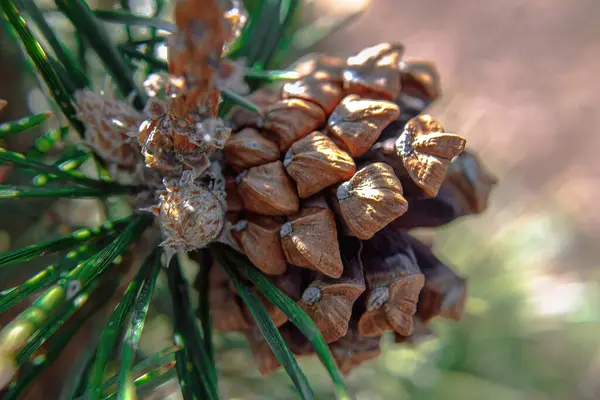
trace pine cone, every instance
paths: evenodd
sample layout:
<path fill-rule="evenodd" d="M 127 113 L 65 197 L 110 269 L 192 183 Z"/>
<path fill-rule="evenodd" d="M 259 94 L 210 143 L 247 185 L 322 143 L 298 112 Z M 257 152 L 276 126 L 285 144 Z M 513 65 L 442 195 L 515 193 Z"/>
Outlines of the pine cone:
<path fill-rule="evenodd" d="M 487 172 L 473 154 L 464 151 L 465 139 L 446 132 L 441 124 L 420 111 L 440 95 L 439 78 L 433 64 L 422 61 L 399 62 L 404 46 L 385 43 L 365 50 L 346 61 L 320 56 L 302 60 L 297 69 L 302 79 L 282 86 L 278 100 L 273 86 L 257 90 L 251 99 L 270 99 L 259 104 L 264 110 L 264 119 L 238 107 L 231 111 L 237 128 L 225 148 L 229 182 L 237 176 L 237 193 L 242 200 L 241 211 L 237 200 L 235 211 L 241 213 L 234 234 L 244 252 L 263 272 L 272 276 L 277 286 L 292 285 L 295 289 L 293 296 L 322 332 L 342 370 L 346 373 L 358 364 L 379 354 L 379 337 L 386 331 L 396 332 L 398 342 L 409 342 L 428 336 L 428 323 L 436 316 L 460 319 L 466 293 L 465 281 L 432 254 L 430 248 L 408 234 L 411 228 L 440 226 L 464 215 L 483 212 L 496 179 Z M 301 354 L 309 353 L 288 323 L 281 327 L 282 336 Z M 266 367 L 260 357 L 261 372 L 267 373 L 278 367 L 278 362 Z M 273 228 L 279 228 L 279 237 L 273 235 Z M 255 345 L 255 356 L 264 357 L 264 352 L 257 352 Z M 248 172 L 236 173 L 248 166 Z"/>

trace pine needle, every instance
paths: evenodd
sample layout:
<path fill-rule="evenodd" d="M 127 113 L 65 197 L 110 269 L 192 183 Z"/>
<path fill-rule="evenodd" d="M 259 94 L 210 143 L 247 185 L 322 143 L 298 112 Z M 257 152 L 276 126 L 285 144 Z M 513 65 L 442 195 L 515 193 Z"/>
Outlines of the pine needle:
<path fill-rule="evenodd" d="M 28 130 L 32 129 L 40 125 L 46 121 L 52 114 L 51 112 L 46 112 L 23 118 L 18 120 L 2 123 L 0 125 L 0 139 L 6 138 L 6 137 L 21 133 Z"/>
<path fill-rule="evenodd" d="M 288 346 L 283 339 L 280 333 L 271 319 L 264 305 L 248 284 L 245 284 L 238 275 L 233 266 L 227 258 L 223 257 L 221 253 L 215 252 L 214 254 L 216 263 L 223 268 L 235 286 L 237 293 L 242 299 L 259 328 L 265 339 L 279 363 L 283 366 L 286 372 L 298 390 L 303 399 L 314 399 L 314 394 L 309 385 L 306 377 L 298 365 Z"/>
<path fill-rule="evenodd" d="M 139 341 L 143 330 L 147 314 L 154 290 L 155 285 L 161 265 L 159 254 L 162 254 L 158 251 L 154 258 L 151 270 L 146 276 L 143 284 L 137 297 L 125 336 L 124 344 L 120 359 L 121 360 L 120 367 L 118 395 L 119 399 L 135 399 L 135 387 L 132 376 L 132 365 L 139 345 Z"/>
<path fill-rule="evenodd" d="M 158 248 L 155 248 L 146 258 L 136 275 L 129 284 L 121 300 L 117 305 L 109 317 L 106 327 L 102 333 L 100 341 L 94 362 L 91 367 L 87 387 L 90 399 L 99 399 L 102 393 L 101 389 L 102 379 L 106 365 L 115 347 L 117 338 L 122 328 L 123 324 L 133 305 L 140 288 L 145 278 L 156 261 Z"/>
<path fill-rule="evenodd" d="M 36 257 L 67 249 L 71 249 L 91 239 L 104 236 L 112 232 L 117 232 L 122 229 L 135 218 L 131 216 L 115 221 L 106 221 L 101 225 L 94 228 L 85 228 L 75 231 L 69 235 L 57 239 L 35 244 L 22 248 L 0 253 L 0 266 L 31 260 Z"/>

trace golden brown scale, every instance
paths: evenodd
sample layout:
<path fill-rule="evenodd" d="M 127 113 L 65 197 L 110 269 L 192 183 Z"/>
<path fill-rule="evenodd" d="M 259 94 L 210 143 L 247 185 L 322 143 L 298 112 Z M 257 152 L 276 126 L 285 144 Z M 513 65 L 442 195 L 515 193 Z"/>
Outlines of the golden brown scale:
<path fill-rule="evenodd" d="M 369 239 L 389 223 L 406 212 L 408 204 L 402 195 L 402 187 L 392 168 L 385 163 L 374 163 L 361 168 L 351 179 L 339 185 L 336 191 L 336 198 L 339 205 L 339 210 L 347 227 L 351 233 L 361 239 Z"/>
<path fill-rule="evenodd" d="M 435 197 L 444 179 L 452 158 L 463 152 L 466 140 L 458 135 L 446 133 L 441 125 L 429 115 L 419 115 L 408 122 L 395 144 L 396 152 L 401 158 L 408 174 L 417 185 L 429 196 Z"/>
<path fill-rule="evenodd" d="M 242 106 L 234 106 L 229 114 L 229 118 L 238 130 L 245 127 L 257 127 L 262 126 L 263 120 L 263 116 Z M 265 86 L 245 97 L 260 108 L 263 113 L 265 112 L 267 108 L 281 99 L 278 90 L 272 86 Z"/>
<path fill-rule="evenodd" d="M 343 83 L 343 72 L 347 65 L 345 60 L 342 58 L 329 56 L 322 54 L 310 54 L 298 61 L 295 66 L 295 71 L 303 78 L 309 77 L 310 79 L 328 81 L 340 85 Z"/>
<path fill-rule="evenodd" d="M 283 249 L 287 260 L 291 264 L 319 271 L 328 276 L 338 278 L 342 275 L 343 269 L 338 240 L 338 236 L 333 212 L 326 207 L 295 218 L 293 217 L 281 227 L 280 233 Z"/>
<path fill-rule="evenodd" d="M 267 139 L 254 128 L 245 128 L 233 135 L 224 147 L 224 154 L 226 163 L 236 171 L 239 172 L 250 167 L 256 166 L 272 162 L 278 160 L 280 156 L 280 152 L 278 146 L 273 142 Z"/>
<path fill-rule="evenodd" d="M 329 118 L 328 123 L 328 132 L 339 147 L 348 152 L 354 157 L 359 157 L 366 153 L 376 141 L 384 129 L 393 121 L 399 117 L 400 113 L 397 105 L 389 101 L 366 99 L 353 94 L 345 97 L 342 101 L 335 109 Z"/>
<path fill-rule="evenodd" d="M 342 258 L 344 266 L 344 272 L 340 278 L 334 279 L 321 274 L 306 288 L 298 304 L 312 319 L 328 343 L 335 341 L 346 334 L 351 316 L 354 303 L 365 290 L 365 285 L 363 273 L 363 266 L 360 258 L 361 244 L 358 239 L 349 237 L 341 237 L 340 243 Z"/>
<path fill-rule="evenodd" d="M 452 160 L 448 170 L 446 179 L 444 183 L 455 188 L 461 194 L 465 204 L 464 209 L 469 210 L 469 214 L 478 214 L 484 211 L 487 207 L 490 194 L 492 189 L 498 182 L 498 178 L 490 173 L 483 165 L 477 156 L 473 152 L 465 151 Z"/>
<path fill-rule="evenodd" d="M 376 98 L 380 98 L 391 101 L 395 100 L 399 94 L 401 89 L 401 81 L 399 67 L 400 60 L 404 52 L 404 46 L 397 44 L 383 43 L 363 50 L 355 56 L 348 58 L 347 65 L 343 75 L 344 79 L 344 88 L 347 93 L 354 93 L 365 97 Z"/>
<path fill-rule="evenodd" d="M 287 152 L 283 162 L 288 174 L 295 180 L 300 198 L 307 198 L 319 192 L 325 188 L 341 181 L 352 177 L 356 168 L 354 160 L 346 153 L 338 148 L 332 140 L 319 132 L 315 132 L 294 143 Z"/>
<path fill-rule="evenodd" d="M 327 115 L 331 114 L 343 97 L 343 92 L 341 86 L 325 80 L 306 78 L 295 82 L 286 83 L 283 87 L 282 93 L 283 99 L 294 98 L 299 98 L 316 104 L 322 108 Z"/>
<path fill-rule="evenodd" d="M 254 167 L 242 172 L 238 177 L 238 192 L 243 202 L 245 210 L 264 215 L 280 216 L 283 215 L 292 215 L 298 211 L 299 207 L 299 201 L 293 181 L 286 173 L 281 161 L 275 161 L 271 163 Z"/>
<path fill-rule="evenodd" d="M 321 108 L 315 104 L 301 99 L 287 99 L 281 100 L 267 108 L 263 126 L 266 130 L 272 132 L 272 140 L 278 144 L 280 151 L 287 151 L 290 146 L 296 141 L 316 130 L 323 124 L 326 118 L 325 112 Z"/>
<path fill-rule="evenodd" d="M 241 198 L 238 193 L 237 184 L 234 177 L 228 176 L 226 179 L 226 198 L 227 210 L 228 212 L 237 213 L 243 210 L 243 203 Z"/>
<path fill-rule="evenodd" d="M 269 275 L 280 275 L 286 272 L 287 266 L 287 262 L 282 248 L 280 234 L 281 223 L 270 217 L 255 215 L 248 215 L 244 219 L 237 222 L 233 229 L 233 235 L 246 255 L 257 268 Z"/>

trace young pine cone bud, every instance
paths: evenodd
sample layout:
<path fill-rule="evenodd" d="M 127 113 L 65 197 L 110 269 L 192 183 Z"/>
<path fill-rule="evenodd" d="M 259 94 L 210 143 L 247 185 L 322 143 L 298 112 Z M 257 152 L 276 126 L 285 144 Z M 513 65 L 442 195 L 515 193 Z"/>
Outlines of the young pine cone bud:
<path fill-rule="evenodd" d="M 263 137 L 258 131 L 253 128 L 245 128 L 231 137 L 224 147 L 225 162 L 237 172 L 256 166 L 279 160 L 280 153 L 276 144 Z"/>
<path fill-rule="evenodd" d="M 365 290 L 364 276 L 362 263 L 360 258 L 361 244 L 358 239 L 350 237 L 341 237 L 340 242 L 344 272 L 340 278 L 334 279 L 321 275 L 306 288 L 302 295 L 302 299 L 298 303 L 311 318 L 321 332 L 325 340 L 329 343 L 337 340 L 346 334 L 351 316 L 354 303 Z"/>
<path fill-rule="evenodd" d="M 401 89 L 401 85 L 399 67 L 400 60 L 404 52 L 404 46 L 397 44 L 382 43 L 378 45 L 365 49 L 355 56 L 348 58 L 347 62 L 348 66 L 344 71 L 344 88 L 346 92 L 360 95 L 365 97 L 380 98 L 387 100 L 392 101 L 397 97 Z"/>
<path fill-rule="evenodd" d="M 343 183 L 337 188 L 336 196 L 339 203 L 339 209 L 346 225 L 353 234 L 359 238 L 365 240 L 370 238 L 389 223 L 403 214 L 407 209 L 407 203 L 402 194 L 402 187 L 392 168 L 385 163 L 374 163 L 360 169 L 350 180 Z"/>
<path fill-rule="evenodd" d="M 335 109 L 329 118 L 328 123 L 328 131 L 332 138 L 340 148 L 348 152 L 354 157 L 359 157 L 366 153 L 376 141 L 383 130 L 393 121 L 399 116 L 399 110 L 397 105 L 388 101 L 376 100 L 361 98 L 356 95 L 347 95 Z"/>
<path fill-rule="evenodd" d="M 276 216 L 287 215 L 291 215 L 299 211 L 299 200 L 293 182 L 286 173 L 281 160 L 251 168 L 238 175 L 238 192 L 243 202 L 245 209 L 258 214 Z"/>
<path fill-rule="evenodd" d="M 396 141 L 395 146 L 397 155 L 401 157 L 405 168 L 412 180 L 429 196 L 435 197 L 444 179 L 452 158 L 463 152 L 466 140 L 457 135 L 444 133 L 444 128 L 429 115 L 419 115 L 408 122 L 403 131 Z"/>
<path fill-rule="evenodd" d="M 182 251 L 190 251 L 204 247 L 217 238 L 223 229 L 225 217 L 225 212 L 219 198 L 207 188 L 203 186 L 190 185 L 179 187 L 170 187 L 160 195 L 159 204 L 148 209 L 158 217 L 165 239 L 162 245 L 167 248 L 168 252 Z"/>
<path fill-rule="evenodd" d="M 113 95 L 97 93 L 87 89 L 76 91 L 74 95 L 77 112 L 77 116 L 85 126 L 85 138 L 104 159 L 121 166 L 135 166 L 140 160 L 139 148 L 136 144 L 131 142 L 130 134 L 137 132 L 140 125 L 144 119 L 144 115 L 139 112 L 131 105 L 123 101 L 117 100 Z"/>
<path fill-rule="evenodd" d="M 367 336 L 377 336 L 386 331 L 392 330 L 409 337 L 413 329 L 413 316 L 417 310 L 417 301 L 424 284 L 424 277 L 417 265 L 416 259 L 409 244 L 402 235 L 385 228 L 377 234 L 370 240 L 365 242 L 362 257 L 365 268 L 365 278 L 368 286 L 366 310 L 359 319 L 358 327 L 361 334 Z"/>
<path fill-rule="evenodd" d="M 288 151 L 283 162 L 287 172 L 296 182 L 300 198 L 306 198 L 319 192 L 323 189 L 338 182 L 352 177 L 356 168 L 354 161 L 349 155 L 338 148 L 331 139 L 319 132 L 314 132 L 293 144 Z"/>
<path fill-rule="evenodd" d="M 282 246 L 287 260 L 291 264 L 311 269 L 317 270 L 330 277 L 339 278 L 344 270 L 341 258 L 335 221 L 333 213 L 327 207 L 310 213 L 302 213 L 284 224 L 280 231 Z"/>

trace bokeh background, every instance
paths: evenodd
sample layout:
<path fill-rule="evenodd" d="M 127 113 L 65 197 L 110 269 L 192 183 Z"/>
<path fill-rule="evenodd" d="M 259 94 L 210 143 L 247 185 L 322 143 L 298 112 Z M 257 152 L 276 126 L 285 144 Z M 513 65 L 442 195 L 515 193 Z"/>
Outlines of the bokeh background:
<path fill-rule="evenodd" d="M 437 339 L 413 347 L 397 345 L 388 337 L 381 358 L 354 371 L 347 379 L 358 400 L 401 399 L 482 399 L 503 400 L 600 399 L 600 267 L 600 208 L 596 207 L 600 189 L 600 159 L 595 153 L 600 146 L 598 97 L 600 92 L 600 3 L 596 0 L 449 0 L 374 0 L 326 0 L 310 2 L 304 18 L 315 27 L 325 30 L 357 10 L 368 7 L 310 50 L 346 56 L 383 41 L 402 42 L 406 47 L 406 56 L 435 60 L 442 78 L 443 98 L 428 111 L 451 131 L 461 134 L 500 180 L 485 214 L 465 218 L 436 231 L 434 248 L 439 255 L 469 279 L 469 297 L 463 322 L 434 322 Z M 0 251 L 38 240 L 71 224 L 93 224 L 99 217 L 90 201 L 71 201 L 59 204 L 40 202 L 0 207 Z M 293 387 L 283 372 L 266 378 L 258 375 L 243 337 L 232 334 L 215 337 L 223 399 L 295 399 Z M 0 117 L 13 120 L 30 111 L 45 111 L 44 97 L 12 39 L 2 32 L 0 58 L 0 97 L 11 101 Z M 101 318 L 91 321 L 59 362 L 27 396 L 32 399 L 60 398 L 61 388 L 68 384 L 69 369 L 77 368 L 82 346 L 95 338 Z M 141 348 L 149 354 L 172 343 L 166 311 L 155 300 Z M 333 398 L 331 385 L 317 360 L 300 361 L 319 398 Z M 167 385 L 150 399 L 178 398 L 176 386 Z M 21 137 L 5 144 L 17 150 L 27 145 Z M 55 23 L 69 41 L 69 26 L 59 19 Z M 16 282 L 29 275 L 24 271 L 10 275 Z M 140 13 L 148 12 L 146 1 L 136 2 Z M 111 8 L 113 1 L 98 1 L 97 7 Z M 100 88 L 103 74 L 96 70 L 98 83 Z M 3 276 L 2 287 L 11 285 Z"/>

